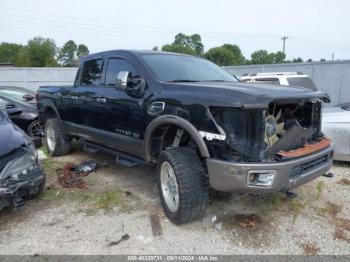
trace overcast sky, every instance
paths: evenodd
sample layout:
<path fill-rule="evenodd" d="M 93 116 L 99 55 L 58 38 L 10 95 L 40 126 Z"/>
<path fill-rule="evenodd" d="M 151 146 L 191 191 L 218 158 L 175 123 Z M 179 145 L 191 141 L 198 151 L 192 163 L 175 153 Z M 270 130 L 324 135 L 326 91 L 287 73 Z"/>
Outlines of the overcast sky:
<path fill-rule="evenodd" d="M 25 43 L 29 39 L 37 35 L 54 39 L 58 46 L 62 46 L 66 41 L 71 39 L 78 43 L 85 43 L 92 52 L 114 49 L 150 49 L 154 46 L 160 46 L 172 42 L 175 34 L 181 32 L 188 34 L 199 33 L 206 50 L 224 43 L 238 44 L 247 58 L 251 53 L 258 49 L 266 49 L 271 52 L 282 50 L 282 42 L 280 38 L 285 35 L 290 37 L 286 42 L 286 54 L 289 59 L 297 57 L 316 60 L 323 58 L 330 60 L 334 51 L 335 59 L 350 59 L 350 0 L 344 0 L 249 0 L 148 0 L 97 0 L 0 0 L 0 42 L 8 42 Z"/>

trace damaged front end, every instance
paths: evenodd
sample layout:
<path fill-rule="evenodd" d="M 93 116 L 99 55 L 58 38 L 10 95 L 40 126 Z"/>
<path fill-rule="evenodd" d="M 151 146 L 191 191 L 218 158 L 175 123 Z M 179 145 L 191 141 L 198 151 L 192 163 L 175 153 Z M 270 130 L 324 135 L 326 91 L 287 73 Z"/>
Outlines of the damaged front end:
<path fill-rule="evenodd" d="M 275 101 L 269 105 L 269 107 L 263 110 L 254 109 L 246 110 L 231 108 L 211 108 L 211 112 L 216 122 L 225 131 L 226 137 L 226 141 L 219 141 L 215 142 L 210 145 L 212 151 L 217 158 L 225 160 L 254 162 L 261 161 L 277 161 L 287 159 L 293 157 L 292 151 L 303 147 L 307 145 L 322 142 L 322 146 L 331 144 L 329 140 L 325 139 L 320 131 L 321 115 L 321 102 L 317 100 L 296 103 L 283 101 L 284 102 Z M 304 154 L 315 152 L 309 148 Z M 294 156 L 298 157 L 303 155 L 301 151 Z"/>
<path fill-rule="evenodd" d="M 217 125 L 221 127 L 225 134 L 225 140 L 214 140 L 207 144 L 213 157 L 207 160 L 207 167 L 211 186 L 217 190 L 231 192 L 235 191 L 252 192 L 267 192 L 286 191 L 306 183 L 320 176 L 329 170 L 332 162 L 333 147 L 330 140 L 321 134 L 321 101 L 316 99 L 301 101 L 282 101 L 274 100 L 267 108 L 261 109 L 224 108 L 216 107 L 209 109 Z"/>
<path fill-rule="evenodd" d="M 0 157 L 0 209 L 9 206 L 17 208 L 23 205 L 25 200 L 29 199 L 40 192 L 43 188 L 45 181 L 44 174 L 38 162 L 38 156 L 33 144 L 29 143 L 21 146 Z"/>

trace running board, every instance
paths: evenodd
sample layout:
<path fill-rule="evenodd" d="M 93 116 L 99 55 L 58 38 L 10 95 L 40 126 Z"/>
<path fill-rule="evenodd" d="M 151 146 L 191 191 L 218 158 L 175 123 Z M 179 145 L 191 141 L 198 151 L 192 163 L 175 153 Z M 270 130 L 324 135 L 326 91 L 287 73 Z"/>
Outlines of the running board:
<path fill-rule="evenodd" d="M 116 163 L 121 165 L 125 167 L 133 167 L 139 164 L 145 164 L 144 160 L 141 159 L 127 154 L 114 149 L 95 144 L 82 139 L 78 140 L 83 146 L 83 150 L 92 154 L 96 153 L 100 151 L 108 153 L 114 155 L 116 158 Z"/>

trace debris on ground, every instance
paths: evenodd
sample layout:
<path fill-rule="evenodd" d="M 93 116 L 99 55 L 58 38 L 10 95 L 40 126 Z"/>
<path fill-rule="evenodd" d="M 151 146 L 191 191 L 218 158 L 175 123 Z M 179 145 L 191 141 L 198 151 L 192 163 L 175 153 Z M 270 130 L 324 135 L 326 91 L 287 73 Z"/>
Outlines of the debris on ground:
<path fill-rule="evenodd" d="M 350 243 L 350 237 L 347 236 L 345 231 L 342 229 L 338 227 L 336 227 L 334 234 L 334 236 L 333 234 L 335 240 L 339 240 L 346 241 L 348 243 Z"/>
<path fill-rule="evenodd" d="M 72 163 L 67 163 L 64 168 L 63 173 L 59 174 L 58 181 L 64 188 L 85 188 L 87 187 L 86 182 L 82 179 L 90 173 L 98 168 L 98 165 L 92 160 L 87 160 L 78 165 L 76 165 Z"/>
<path fill-rule="evenodd" d="M 340 180 L 337 182 L 337 184 L 345 186 L 350 185 L 350 180 L 346 178 L 344 178 Z"/>
<path fill-rule="evenodd" d="M 159 216 L 156 214 L 151 214 L 150 217 L 151 226 L 153 235 L 154 237 L 162 235 L 162 228 L 160 222 Z"/>
<path fill-rule="evenodd" d="M 321 210 L 327 213 L 333 218 L 334 218 L 341 212 L 342 208 L 342 206 L 340 205 L 335 204 L 329 201 L 326 203 L 326 207 Z"/>
<path fill-rule="evenodd" d="M 332 178 L 334 177 L 334 174 L 330 172 L 323 174 L 323 177 Z"/>
<path fill-rule="evenodd" d="M 39 161 L 46 160 L 47 159 L 47 155 L 45 154 L 43 150 L 39 149 L 37 151 L 38 155 L 38 159 Z"/>
<path fill-rule="evenodd" d="M 304 250 L 304 254 L 307 255 L 316 255 L 317 252 L 321 250 L 313 243 L 309 242 L 308 242 L 306 243 L 301 244 L 301 246 Z"/>
<path fill-rule="evenodd" d="M 98 166 L 96 162 L 92 160 L 86 160 L 74 168 L 72 171 L 76 173 L 90 173 L 98 168 Z"/>
<path fill-rule="evenodd" d="M 125 191 L 125 195 L 127 196 L 131 196 L 133 194 L 129 191 Z"/>
<path fill-rule="evenodd" d="M 261 223 L 261 219 L 258 215 L 254 214 L 249 214 L 245 215 L 236 215 L 236 217 L 235 217 L 237 221 L 239 226 L 242 228 L 252 228 L 250 229 L 256 228 L 257 224 L 260 223 Z"/>
<path fill-rule="evenodd" d="M 221 231 L 223 228 L 223 224 L 221 223 L 217 223 L 214 227 L 217 231 Z"/>
<path fill-rule="evenodd" d="M 205 225 L 209 225 L 209 226 L 214 224 L 217 219 L 216 215 L 210 214 L 209 214 L 202 219 L 202 223 Z"/>
<path fill-rule="evenodd" d="M 109 242 L 108 247 L 114 246 L 120 244 L 120 243 L 129 239 L 130 239 L 130 236 L 128 234 L 124 234 L 118 241 L 110 241 L 110 244 Z"/>
<path fill-rule="evenodd" d="M 340 218 L 336 218 L 335 221 L 336 225 L 341 228 L 346 229 L 344 230 L 350 231 L 350 219 Z"/>

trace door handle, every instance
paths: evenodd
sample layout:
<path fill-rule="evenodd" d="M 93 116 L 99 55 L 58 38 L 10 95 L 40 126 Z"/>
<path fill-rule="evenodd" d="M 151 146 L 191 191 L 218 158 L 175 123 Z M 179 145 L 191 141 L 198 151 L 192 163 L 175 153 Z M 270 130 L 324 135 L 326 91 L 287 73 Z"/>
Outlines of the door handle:
<path fill-rule="evenodd" d="M 105 98 L 99 97 L 95 99 L 97 100 L 96 101 L 100 103 L 106 103 L 107 100 Z"/>

